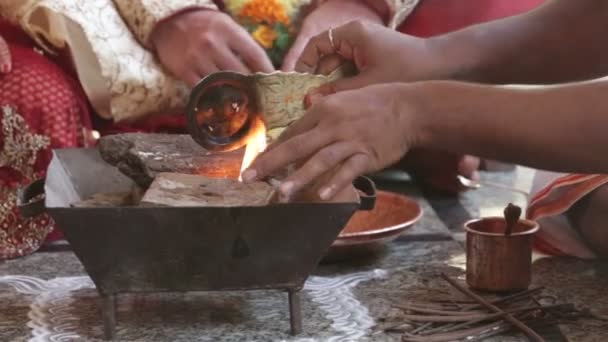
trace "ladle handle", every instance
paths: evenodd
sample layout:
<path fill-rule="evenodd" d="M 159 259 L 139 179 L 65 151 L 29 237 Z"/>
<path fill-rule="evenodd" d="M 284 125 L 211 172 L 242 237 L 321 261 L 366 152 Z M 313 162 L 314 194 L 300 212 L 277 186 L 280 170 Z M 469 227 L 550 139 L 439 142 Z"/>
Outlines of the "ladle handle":
<path fill-rule="evenodd" d="M 45 212 L 45 193 L 44 188 L 45 182 L 45 178 L 41 178 L 26 186 L 18 190 L 17 203 L 17 207 L 22 216 L 26 218 L 33 218 Z"/>
<path fill-rule="evenodd" d="M 360 197 L 360 203 L 359 210 L 363 210 L 368 211 L 373 210 L 375 206 L 377 191 L 375 184 L 370 178 L 364 176 L 360 176 L 354 180 L 353 184 L 355 188 L 364 193 Z"/>

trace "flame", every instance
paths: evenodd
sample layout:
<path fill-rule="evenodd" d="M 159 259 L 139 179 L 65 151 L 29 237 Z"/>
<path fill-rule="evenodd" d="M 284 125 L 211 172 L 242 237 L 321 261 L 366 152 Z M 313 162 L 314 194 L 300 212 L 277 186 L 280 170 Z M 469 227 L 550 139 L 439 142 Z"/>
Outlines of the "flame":
<path fill-rule="evenodd" d="M 261 118 L 257 117 L 252 124 L 251 133 L 247 137 L 245 151 L 240 170 L 239 175 L 239 181 L 242 181 L 242 175 L 243 171 L 247 169 L 259 154 L 265 150 L 266 146 L 266 129 L 263 121 Z"/>

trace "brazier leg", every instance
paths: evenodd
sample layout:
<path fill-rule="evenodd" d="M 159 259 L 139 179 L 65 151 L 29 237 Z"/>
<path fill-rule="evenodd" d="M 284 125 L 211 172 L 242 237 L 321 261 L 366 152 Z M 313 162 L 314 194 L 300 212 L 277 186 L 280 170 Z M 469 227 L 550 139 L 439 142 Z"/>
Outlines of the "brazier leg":
<path fill-rule="evenodd" d="M 289 303 L 290 315 L 291 335 L 296 335 L 300 334 L 302 330 L 301 303 L 300 298 L 300 290 L 288 290 Z"/>
<path fill-rule="evenodd" d="M 115 326 L 116 322 L 115 317 L 115 313 L 116 295 L 102 295 L 102 314 L 104 329 L 104 340 L 113 340 L 115 336 Z"/>

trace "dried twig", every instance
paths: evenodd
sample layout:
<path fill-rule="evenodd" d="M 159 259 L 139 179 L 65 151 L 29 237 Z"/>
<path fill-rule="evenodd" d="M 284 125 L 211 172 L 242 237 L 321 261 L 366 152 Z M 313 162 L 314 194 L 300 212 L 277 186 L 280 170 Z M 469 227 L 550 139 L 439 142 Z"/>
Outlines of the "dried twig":
<path fill-rule="evenodd" d="M 539 287 L 530 289 L 515 293 L 495 300 L 489 301 L 489 303 L 496 305 L 502 304 L 510 302 L 515 302 L 520 300 L 527 299 L 536 294 L 541 293 L 544 289 L 544 287 Z M 432 300 L 432 302 L 437 303 L 450 303 L 454 305 L 469 305 L 468 310 L 484 306 L 475 301 L 467 300 L 454 300 L 450 299 L 448 300 Z"/>
<path fill-rule="evenodd" d="M 507 314 L 519 314 L 531 311 L 535 311 L 539 310 L 546 311 L 558 309 L 569 308 L 573 308 L 572 304 L 553 304 L 555 305 L 541 306 L 539 307 L 535 306 L 513 309 L 498 313 L 488 314 L 484 316 L 460 323 L 448 326 L 441 326 L 433 329 L 425 330 L 423 335 L 428 335 L 434 333 L 443 332 L 441 333 L 457 330 L 463 328 L 492 319 L 503 318 Z"/>
<path fill-rule="evenodd" d="M 540 293 L 544 290 L 544 287 L 539 287 L 530 289 L 515 293 L 489 302 L 489 303 L 494 305 L 511 304 L 521 301 L 525 300 L 529 300 L 534 295 Z M 469 310 L 483 307 L 483 305 L 477 302 L 473 302 L 476 303 L 467 308 Z"/>
<path fill-rule="evenodd" d="M 466 295 L 475 300 L 484 306 L 488 309 L 498 313 L 504 313 L 504 311 L 492 304 L 488 302 L 481 297 L 461 285 L 446 275 L 447 274 L 442 273 L 441 276 L 449 283 L 461 292 Z M 526 325 L 512 315 L 505 312 L 504 319 L 513 325 L 518 328 L 529 337 L 533 340 L 539 342 L 545 342 L 545 340 L 535 332 Z"/>
<path fill-rule="evenodd" d="M 422 313 L 441 315 L 467 316 L 471 315 L 482 314 L 485 312 L 477 310 L 473 311 L 455 311 L 441 310 L 431 309 L 410 304 L 401 304 L 394 307 L 401 309 L 405 311 L 410 311 Z"/>
<path fill-rule="evenodd" d="M 404 342 L 444 342 L 457 340 L 465 338 L 470 336 L 474 336 L 485 332 L 494 328 L 506 325 L 505 323 L 501 322 L 494 322 L 478 327 L 472 328 L 446 333 L 437 334 L 429 336 L 423 336 L 404 333 L 402 340 Z"/>
<path fill-rule="evenodd" d="M 410 332 L 411 334 L 415 334 L 425 329 L 430 326 L 432 326 L 432 322 L 428 322 L 424 324 L 423 324 Z"/>

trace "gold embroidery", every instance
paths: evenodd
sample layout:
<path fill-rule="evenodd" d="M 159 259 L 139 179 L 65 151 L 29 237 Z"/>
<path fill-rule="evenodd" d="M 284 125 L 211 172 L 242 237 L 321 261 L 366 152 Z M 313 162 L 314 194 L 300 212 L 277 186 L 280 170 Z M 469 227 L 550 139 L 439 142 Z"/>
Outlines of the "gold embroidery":
<path fill-rule="evenodd" d="M 13 185 L 0 183 L 0 259 L 11 258 L 27 254 L 36 250 L 47 235 L 52 229 L 49 219 L 46 215 L 30 219 L 26 219 L 18 216 L 16 210 L 17 190 Z M 50 145 L 50 138 L 31 132 L 24 118 L 8 105 L 2 108 L 4 114 L 1 123 L 4 140 L 3 147 L 0 151 L 0 167 L 9 167 L 21 173 L 25 180 L 30 181 L 34 179 L 34 166 L 38 153 Z"/>
<path fill-rule="evenodd" d="M 31 133 L 23 117 L 17 113 L 9 105 L 2 108 L 4 114 L 2 121 L 2 130 L 4 138 L 3 148 L 0 152 L 0 167 L 7 166 L 19 172 L 28 180 L 32 180 L 34 176 L 34 164 L 36 160 L 38 152 L 49 146 L 50 142 L 48 137 L 43 136 Z M 0 223 L 7 224 L 9 214 L 11 213 L 16 201 L 16 190 L 4 186 L 0 188 L 0 196 L 2 200 L 0 207 Z"/>
<path fill-rule="evenodd" d="M 34 175 L 34 171 L 33 167 L 37 157 L 38 152 L 48 147 L 50 143 L 50 138 L 30 132 L 26 120 L 12 108 L 5 105 L 2 109 L 4 115 L 2 119 L 2 130 L 4 138 L 4 145 L 2 150 L 0 150 L 0 167 L 8 166 L 22 173 L 25 178 L 32 179 Z M 2 218 L 0 215 L 0 222 Z"/>
<path fill-rule="evenodd" d="M 53 224 L 49 217 L 45 214 L 32 218 L 24 218 L 18 215 L 15 208 L 17 196 L 17 189 L 11 188 L 0 184 L 0 260 L 13 258 L 25 255 L 33 252 L 38 249 L 46 237 L 53 230 Z"/>
<path fill-rule="evenodd" d="M 183 9 L 200 7 L 214 9 L 213 0 L 91 0 L 84 2 L 76 0 L 0 0 L 0 12 L 12 22 L 17 23 L 42 46 L 51 50 L 64 48 L 67 43 L 75 53 L 77 71 L 89 100 L 100 116 L 117 121 L 131 121 L 156 113 L 175 113 L 183 108 L 188 97 L 189 90 L 184 83 L 177 80 L 164 70 L 152 52 L 144 47 L 151 31 L 157 23 Z M 386 2 L 392 16 L 388 26 L 395 27 L 411 13 L 419 0 L 377 0 Z M 293 9 L 313 3 L 319 3 L 326 0 L 282 0 L 290 3 Z M 58 23 L 65 22 L 70 31 L 58 30 L 55 25 L 43 25 L 49 22 Z M 232 0 L 225 3 L 244 5 L 247 0 Z"/>

